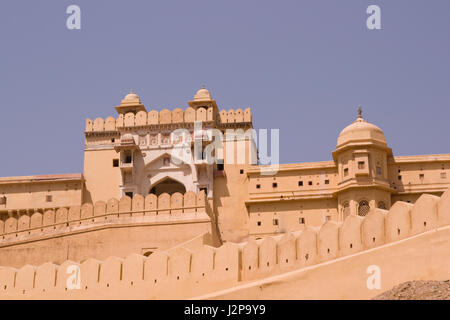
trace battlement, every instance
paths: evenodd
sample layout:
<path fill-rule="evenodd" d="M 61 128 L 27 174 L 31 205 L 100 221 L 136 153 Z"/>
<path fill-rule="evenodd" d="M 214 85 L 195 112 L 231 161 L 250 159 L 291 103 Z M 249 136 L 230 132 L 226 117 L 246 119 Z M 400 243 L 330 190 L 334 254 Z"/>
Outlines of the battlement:
<path fill-rule="evenodd" d="M 152 224 L 185 223 L 196 221 L 209 221 L 210 219 L 206 213 L 206 197 L 203 191 L 196 193 L 189 191 L 184 194 L 176 193 L 171 195 L 164 193 L 159 196 L 150 193 L 145 198 L 141 195 L 136 195 L 132 198 L 124 196 L 119 200 L 112 198 L 106 202 L 98 200 L 95 204 L 87 203 L 80 206 L 62 207 L 55 210 L 51 209 L 41 212 L 37 210 L 31 215 L 25 214 L 17 217 L 11 216 L 4 221 L 0 220 L 0 247 L 20 242 L 34 241 L 43 237 L 47 238 L 75 232 L 81 229 L 99 227 L 103 225 L 118 224 L 148 223 Z"/>
<path fill-rule="evenodd" d="M 327 222 L 319 228 L 306 228 L 300 231 L 238 244 L 226 243 L 218 248 L 207 246 L 188 249 L 181 247 L 167 251 L 158 251 L 147 257 L 135 254 L 130 255 L 125 258 L 111 257 L 103 261 L 91 259 L 81 262 L 67 261 L 58 266 L 51 263 L 46 263 L 38 267 L 27 265 L 19 269 L 4 267 L 0 268 L 0 298 L 65 298 L 69 299 L 84 298 L 139 298 L 143 299 L 186 298 L 235 286 L 240 282 L 263 278 L 350 255 L 397 241 L 450 224 L 450 189 L 440 197 L 423 194 L 414 205 L 398 201 L 389 211 L 373 208 L 366 217 L 351 215 L 342 223 Z M 78 266 L 80 271 L 80 284 L 79 289 L 68 288 L 69 266 Z"/>
<path fill-rule="evenodd" d="M 111 133 L 129 128 L 142 127 L 174 126 L 175 127 L 187 124 L 192 124 L 197 121 L 213 123 L 225 127 L 234 124 L 251 125 L 252 121 L 252 115 L 250 107 L 244 110 L 239 108 L 235 110 L 231 109 L 227 111 L 223 110 L 216 114 L 214 107 L 203 108 L 201 107 L 196 109 L 189 107 L 184 110 L 177 108 L 172 111 L 164 109 L 159 112 L 155 110 L 148 112 L 144 111 L 140 111 L 136 113 L 130 112 L 124 114 L 120 114 L 117 119 L 111 116 L 105 119 L 101 118 L 97 118 L 93 121 L 90 119 L 86 119 L 86 123 L 85 132 L 87 136 L 94 133 Z"/>

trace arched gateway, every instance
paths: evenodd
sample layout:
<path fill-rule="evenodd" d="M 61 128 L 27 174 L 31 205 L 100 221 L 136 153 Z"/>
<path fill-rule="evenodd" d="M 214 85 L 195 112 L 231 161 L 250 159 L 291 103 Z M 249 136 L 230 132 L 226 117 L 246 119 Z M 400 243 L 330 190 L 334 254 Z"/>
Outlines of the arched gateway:
<path fill-rule="evenodd" d="M 154 194 L 157 196 L 161 195 L 163 193 L 167 193 L 171 195 L 177 192 L 183 194 L 187 191 L 186 190 L 185 186 L 181 183 L 171 178 L 167 178 L 163 180 L 152 186 L 151 187 L 149 191 L 149 194 Z"/>

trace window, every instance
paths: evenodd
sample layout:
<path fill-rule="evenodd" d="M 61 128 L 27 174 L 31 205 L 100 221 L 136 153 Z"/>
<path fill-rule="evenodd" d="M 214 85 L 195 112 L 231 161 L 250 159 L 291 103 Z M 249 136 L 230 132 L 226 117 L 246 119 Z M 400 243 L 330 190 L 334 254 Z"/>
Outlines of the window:
<path fill-rule="evenodd" d="M 257 226 L 261 226 L 261 221 L 257 221 Z"/>
<path fill-rule="evenodd" d="M 244 170 L 242 169 L 240 169 L 240 174 L 244 174 Z"/>
<path fill-rule="evenodd" d="M 0 196 L 0 205 L 6 205 L 6 200 L 7 200 L 6 196 L 2 196 L 1 198 Z"/>
<path fill-rule="evenodd" d="M 261 187 L 260 183 L 259 185 L 258 183 L 256 186 L 257 189 L 260 189 Z"/>
<path fill-rule="evenodd" d="M 113 167 L 119 167 L 119 160 L 117 159 L 113 159 Z"/>
<path fill-rule="evenodd" d="M 325 180 L 325 184 L 328 185 L 329 184 L 329 180 Z"/>
<path fill-rule="evenodd" d="M 382 168 L 379 166 L 377 166 L 376 169 L 376 174 L 381 176 L 382 174 Z"/>
<path fill-rule="evenodd" d="M 363 216 L 367 215 L 370 209 L 369 203 L 365 200 L 359 202 L 358 211 L 358 215 Z"/>
<path fill-rule="evenodd" d="M 402 180 L 402 176 L 400 175 L 398 175 L 398 180 L 401 181 Z"/>
<path fill-rule="evenodd" d="M 52 195 L 46 195 L 46 202 L 52 202 Z"/>
<path fill-rule="evenodd" d="M 115 138 L 112 138 L 111 141 L 113 144 L 115 142 Z"/>
<path fill-rule="evenodd" d="M 446 172 L 442 172 L 441 174 L 441 178 L 444 179 L 448 178 L 447 177 Z"/>
<path fill-rule="evenodd" d="M 277 183 L 275 182 L 272 184 L 273 188 L 276 188 L 277 187 Z"/>
<path fill-rule="evenodd" d="M 133 197 L 133 192 L 125 192 L 125 195 L 131 198 Z"/>
<path fill-rule="evenodd" d="M 331 220 L 331 216 L 327 215 L 326 217 L 326 221 L 330 221 Z"/>
<path fill-rule="evenodd" d="M 300 218 L 299 219 L 299 223 L 301 224 L 305 224 L 305 219 L 306 218 L 302 217 Z"/>
<path fill-rule="evenodd" d="M 378 208 L 386 210 L 387 208 L 386 204 L 382 201 L 379 201 L 378 204 Z"/>
<path fill-rule="evenodd" d="M 298 186 L 303 186 L 303 181 L 298 181 Z"/>
<path fill-rule="evenodd" d="M 358 169 L 365 169 L 365 162 L 363 161 L 359 161 L 358 164 Z"/>
<path fill-rule="evenodd" d="M 278 225 L 278 219 L 273 219 L 273 225 L 279 226 Z"/>
<path fill-rule="evenodd" d="M 349 169 L 348 168 L 344 168 L 344 169 L 343 173 L 344 171 L 344 176 L 348 176 L 349 172 Z"/>
<path fill-rule="evenodd" d="M 217 164 L 217 170 L 219 171 L 223 171 L 224 169 L 224 164 L 219 162 Z"/>
<path fill-rule="evenodd" d="M 208 193 L 208 189 L 205 187 L 203 187 L 198 190 L 203 191 L 204 191 L 205 195 L 209 194 Z"/>
<path fill-rule="evenodd" d="M 127 154 L 125 157 L 125 159 L 124 163 L 130 163 L 132 162 L 132 158 L 131 154 Z"/>
<path fill-rule="evenodd" d="M 419 177 L 421 180 L 424 179 L 424 174 L 419 174 Z"/>
<path fill-rule="evenodd" d="M 312 181 L 309 181 L 308 184 L 309 185 L 311 186 L 312 185 Z"/>

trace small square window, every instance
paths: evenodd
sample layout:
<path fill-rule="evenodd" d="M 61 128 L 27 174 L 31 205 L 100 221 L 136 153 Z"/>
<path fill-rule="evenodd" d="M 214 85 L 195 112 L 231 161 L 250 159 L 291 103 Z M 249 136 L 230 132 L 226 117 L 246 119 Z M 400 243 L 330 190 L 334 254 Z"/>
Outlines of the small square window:
<path fill-rule="evenodd" d="M 348 168 L 344 168 L 344 172 L 343 170 L 344 176 L 347 176 L 349 173 L 349 169 Z"/>
<path fill-rule="evenodd" d="M 260 189 L 261 187 L 260 183 L 259 185 L 258 183 L 256 186 L 257 189 Z"/>
<path fill-rule="evenodd" d="M 398 175 L 398 180 L 401 181 L 402 180 L 402 176 L 400 175 Z"/>
<path fill-rule="evenodd" d="M 52 202 L 52 195 L 46 195 L 46 202 Z"/>
<path fill-rule="evenodd" d="M 257 226 L 261 226 L 261 221 L 257 221 Z"/>
<path fill-rule="evenodd" d="M 358 164 L 358 169 L 365 169 L 365 162 L 363 161 L 359 161 Z"/>
<path fill-rule="evenodd" d="M 298 181 L 298 186 L 303 186 L 303 181 Z"/>
<path fill-rule="evenodd" d="M 119 167 L 119 160 L 117 159 L 113 159 L 113 167 Z"/>
<path fill-rule="evenodd" d="M 224 164 L 222 163 L 217 163 L 217 170 L 219 171 L 223 171 L 224 169 Z"/>
<path fill-rule="evenodd" d="M 279 226 L 278 225 L 278 219 L 273 219 L 273 225 Z"/>
<path fill-rule="evenodd" d="M 325 180 L 325 184 L 329 185 L 327 184 L 329 184 L 329 180 Z"/>
<path fill-rule="evenodd" d="M 424 174 L 419 174 L 419 178 L 422 179 L 424 179 Z"/>
<path fill-rule="evenodd" d="M 276 188 L 277 187 L 277 183 L 275 182 L 272 184 L 273 188 Z"/>
<path fill-rule="evenodd" d="M 112 138 L 111 141 L 113 144 L 115 142 L 115 138 Z"/>
<path fill-rule="evenodd" d="M 309 185 L 311 186 L 313 184 L 312 181 L 309 181 L 308 184 Z"/>
<path fill-rule="evenodd" d="M 305 219 L 306 218 L 303 217 L 299 218 L 299 222 L 300 224 L 304 224 L 305 223 Z"/>
<path fill-rule="evenodd" d="M 382 168 L 379 166 L 377 166 L 376 169 L 376 174 L 378 175 L 382 175 Z"/>
<path fill-rule="evenodd" d="M 126 164 L 132 163 L 132 156 L 129 154 L 125 156 L 125 160 L 124 163 L 128 163 Z"/>
<path fill-rule="evenodd" d="M 244 174 L 244 170 L 242 169 L 240 169 L 240 174 Z"/>

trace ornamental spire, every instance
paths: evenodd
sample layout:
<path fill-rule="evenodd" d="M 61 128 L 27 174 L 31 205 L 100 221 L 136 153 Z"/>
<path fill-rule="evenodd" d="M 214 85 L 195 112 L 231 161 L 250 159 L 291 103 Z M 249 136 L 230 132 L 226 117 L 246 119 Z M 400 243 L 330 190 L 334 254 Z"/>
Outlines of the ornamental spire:
<path fill-rule="evenodd" d="M 362 119 L 362 109 L 360 104 L 358 107 L 358 119 Z"/>

